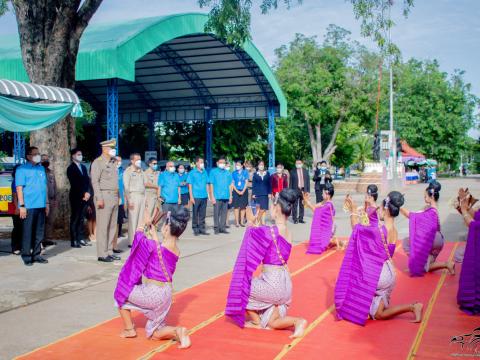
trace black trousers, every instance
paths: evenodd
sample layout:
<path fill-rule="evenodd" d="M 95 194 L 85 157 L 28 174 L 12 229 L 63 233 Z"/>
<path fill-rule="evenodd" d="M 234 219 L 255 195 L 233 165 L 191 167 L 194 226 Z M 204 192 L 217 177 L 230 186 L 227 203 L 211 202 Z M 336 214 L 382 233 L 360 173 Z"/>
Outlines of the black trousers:
<path fill-rule="evenodd" d="M 294 221 L 299 221 L 303 220 L 304 216 L 304 208 L 302 195 L 303 189 L 299 189 L 298 192 L 298 196 L 294 204 L 294 206 L 292 212 L 292 217 Z"/>
<path fill-rule="evenodd" d="M 195 204 L 193 205 L 193 209 L 192 228 L 195 234 L 196 233 L 205 232 L 205 223 L 207 203 L 207 198 L 194 198 Z"/>
<path fill-rule="evenodd" d="M 323 190 L 325 189 L 325 185 L 324 184 L 320 184 L 318 190 L 315 190 L 316 199 L 316 203 L 319 203 L 323 201 Z"/>
<path fill-rule="evenodd" d="M 45 208 L 38 208 L 34 209 L 27 209 L 27 217 L 22 220 L 22 259 L 25 261 L 33 261 L 41 254 L 41 243 L 44 239 L 45 221 Z"/>
<path fill-rule="evenodd" d="M 72 244 L 77 243 L 84 239 L 84 228 L 85 210 L 88 203 L 82 200 L 80 201 L 74 201 L 70 200 L 71 209 L 70 226 L 70 236 Z"/>
<path fill-rule="evenodd" d="M 215 232 L 224 231 L 226 230 L 226 220 L 229 200 L 225 199 L 218 200 L 217 198 L 215 205 L 214 203 L 214 228 Z"/>
<path fill-rule="evenodd" d="M 13 225 L 13 229 L 11 233 L 11 242 L 12 252 L 21 250 L 22 248 L 22 221 L 19 216 L 20 215 L 13 215 L 12 217 Z"/>
<path fill-rule="evenodd" d="M 117 220 L 118 232 L 118 238 L 122 237 L 121 236 L 123 224 L 126 217 L 125 208 L 123 204 L 121 205 L 119 205 L 118 212 Z"/>

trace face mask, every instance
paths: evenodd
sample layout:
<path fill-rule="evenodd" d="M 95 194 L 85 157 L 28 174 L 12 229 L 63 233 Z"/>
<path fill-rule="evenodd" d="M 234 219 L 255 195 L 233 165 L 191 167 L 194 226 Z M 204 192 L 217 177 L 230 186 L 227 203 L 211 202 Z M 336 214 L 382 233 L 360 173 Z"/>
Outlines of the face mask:
<path fill-rule="evenodd" d="M 83 158 L 83 155 L 76 155 L 75 157 L 76 161 L 81 162 L 82 162 Z"/>
<path fill-rule="evenodd" d="M 224 163 L 220 163 L 219 165 L 218 163 L 218 167 L 221 169 L 225 169 L 225 164 Z"/>
<path fill-rule="evenodd" d="M 42 162 L 42 166 L 44 166 L 46 168 L 48 168 L 50 163 L 48 162 L 50 161 L 44 161 Z"/>
<path fill-rule="evenodd" d="M 239 171 L 243 168 L 242 167 L 241 165 L 236 165 L 236 170 Z"/>
<path fill-rule="evenodd" d="M 281 174 L 283 171 L 283 169 L 281 168 L 277 168 L 276 170 L 278 174 Z"/>
<path fill-rule="evenodd" d="M 111 157 L 115 157 L 116 155 L 116 149 L 110 149 L 109 152 L 108 152 Z"/>
<path fill-rule="evenodd" d="M 32 157 L 32 161 L 37 164 L 40 163 L 41 159 L 41 156 L 39 155 L 35 155 Z"/>
<path fill-rule="evenodd" d="M 296 164 L 296 168 L 298 169 L 302 168 L 303 165 L 301 164 Z"/>
<path fill-rule="evenodd" d="M 231 166 L 230 168 L 230 166 L 226 166 L 225 169 L 228 171 L 230 171 Z"/>
<path fill-rule="evenodd" d="M 149 166 L 155 171 L 157 170 L 158 166 L 157 164 L 153 164 Z"/>
<path fill-rule="evenodd" d="M 141 160 L 136 160 L 138 161 L 135 161 L 134 165 L 136 166 L 134 167 L 141 168 Z"/>
<path fill-rule="evenodd" d="M 175 172 L 175 168 L 176 167 L 172 166 L 168 168 L 168 170 L 170 173 L 174 173 Z"/>
<path fill-rule="evenodd" d="M 264 165 L 259 165 L 258 168 L 261 172 L 262 171 L 264 170 Z"/>
<path fill-rule="evenodd" d="M 205 168 L 205 164 L 204 163 L 200 163 L 199 166 L 200 169 L 204 169 Z"/>
<path fill-rule="evenodd" d="M 185 171 L 185 169 L 180 169 L 177 171 L 181 174 L 183 174 Z"/>
<path fill-rule="evenodd" d="M 251 171 L 251 168 L 249 167 L 246 168 L 247 171 Z"/>

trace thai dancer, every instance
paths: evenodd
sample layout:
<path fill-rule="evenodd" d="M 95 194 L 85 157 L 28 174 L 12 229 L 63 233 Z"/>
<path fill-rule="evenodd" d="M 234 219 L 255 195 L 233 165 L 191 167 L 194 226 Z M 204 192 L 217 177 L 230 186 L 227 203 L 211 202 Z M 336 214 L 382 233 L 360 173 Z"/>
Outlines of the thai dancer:
<path fill-rule="evenodd" d="M 287 227 L 287 221 L 297 197 L 297 191 L 290 189 L 283 189 L 275 199 L 273 205 L 270 210 L 272 218 L 275 222 L 275 226 L 254 226 L 260 223 L 261 211 L 254 215 L 250 206 L 246 211 L 249 223 L 234 267 L 228 295 L 225 314 L 241 327 L 250 327 L 262 329 L 293 329 L 293 334 L 289 337 L 294 338 L 303 336 L 307 322 L 304 318 L 287 316 L 287 310 L 291 302 L 292 284 L 287 264 L 292 249 L 291 240 L 292 236 Z M 252 279 L 253 272 L 262 263 L 262 274 L 258 277 Z M 249 321 L 245 320 L 248 313 Z"/>
<path fill-rule="evenodd" d="M 451 275 L 455 275 L 455 264 L 453 261 L 443 262 L 437 262 L 436 260 L 444 245 L 444 238 L 440 230 L 440 223 L 437 205 L 440 195 L 441 185 L 436 181 L 432 181 L 428 186 L 424 194 L 424 198 L 426 205 L 425 210 L 418 212 L 412 212 L 403 208 L 400 210 L 402 214 L 409 219 L 409 237 L 404 240 L 403 246 L 404 250 L 409 256 L 409 260 L 408 265 L 411 276 L 423 276 L 425 272 L 430 272 L 442 269 L 447 269 Z"/>
<path fill-rule="evenodd" d="M 471 315 L 476 315 L 480 314 L 480 209 L 474 210 L 472 206 L 475 201 L 472 202 L 473 197 L 469 194 L 467 190 L 460 189 L 459 194 L 460 209 L 463 216 L 465 224 L 468 228 L 468 235 L 459 282 L 459 286 L 457 296 L 457 302 L 461 310 Z"/>
<path fill-rule="evenodd" d="M 311 227 L 309 244 L 306 252 L 309 254 L 322 254 L 329 246 L 336 246 L 340 250 L 341 246 L 334 236 L 335 230 L 335 225 L 334 221 L 335 213 L 335 209 L 332 200 L 334 193 L 334 186 L 330 183 L 325 183 L 322 193 L 323 201 L 316 204 L 312 204 L 309 199 L 309 194 L 304 194 L 304 204 L 313 211 L 313 217 Z"/>
<path fill-rule="evenodd" d="M 344 205 L 351 213 L 352 232 L 335 288 L 335 303 L 338 319 L 344 319 L 363 326 L 369 317 L 375 320 L 386 320 L 403 313 L 412 312 L 414 316 L 413 322 L 421 322 L 423 305 L 419 303 L 391 306 L 390 299 L 396 280 L 395 268 L 392 260 L 398 235 L 394 220 L 404 202 L 403 195 L 396 191 L 392 191 L 383 201 L 382 206 L 379 210 L 380 218 L 385 224 L 384 226 L 372 225 L 363 225 L 359 223 L 359 215 L 354 211 L 358 208 L 348 194 Z"/>
<path fill-rule="evenodd" d="M 363 210 L 365 214 L 365 219 L 361 222 L 366 225 L 370 224 L 374 226 L 378 226 L 378 221 L 377 206 L 376 202 L 378 198 L 378 188 L 375 184 L 371 184 L 367 186 L 367 191 L 365 197 L 365 204 Z"/>
<path fill-rule="evenodd" d="M 120 272 L 118 282 L 115 290 L 114 297 L 124 324 L 124 329 L 120 336 L 126 338 L 131 338 L 137 335 L 131 315 L 131 310 L 141 311 L 148 318 L 145 329 L 147 337 L 155 340 L 176 339 L 181 349 L 188 348 L 191 344 L 187 329 L 180 326 L 170 326 L 166 324 L 165 320 L 172 303 L 172 279 L 179 256 L 179 250 L 177 244 L 179 238 L 186 228 L 189 218 L 189 212 L 185 207 L 178 205 L 172 207 L 168 213 L 160 213 L 157 207 L 153 220 L 150 220 L 149 213 L 145 210 L 144 217 L 144 224 L 139 227 L 135 234 L 130 255 Z M 163 216 L 166 220 L 161 229 L 162 241 L 158 239 L 156 225 Z"/>

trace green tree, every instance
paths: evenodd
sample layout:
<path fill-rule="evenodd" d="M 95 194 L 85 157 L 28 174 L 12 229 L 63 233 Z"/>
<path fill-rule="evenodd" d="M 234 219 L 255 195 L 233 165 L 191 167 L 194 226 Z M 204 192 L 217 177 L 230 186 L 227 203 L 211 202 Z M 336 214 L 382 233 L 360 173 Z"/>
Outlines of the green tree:
<path fill-rule="evenodd" d="M 359 164 L 360 171 L 363 171 L 365 168 L 365 163 L 371 159 L 372 149 L 372 141 L 371 137 L 365 134 L 365 135 L 359 137 L 355 143 L 355 162 Z"/>
<path fill-rule="evenodd" d="M 460 159 L 460 153 L 468 149 L 468 130 L 478 122 L 478 117 L 475 112 L 480 100 L 471 93 L 471 86 L 464 81 L 462 71 L 456 71 L 450 78 L 447 73 L 440 71 L 438 61 L 421 61 L 412 59 L 407 62 L 399 65 L 395 78 L 395 119 L 397 131 L 402 139 L 406 140 L 409 144 L 427 156 L 443 163 L 455 165 Z"/>

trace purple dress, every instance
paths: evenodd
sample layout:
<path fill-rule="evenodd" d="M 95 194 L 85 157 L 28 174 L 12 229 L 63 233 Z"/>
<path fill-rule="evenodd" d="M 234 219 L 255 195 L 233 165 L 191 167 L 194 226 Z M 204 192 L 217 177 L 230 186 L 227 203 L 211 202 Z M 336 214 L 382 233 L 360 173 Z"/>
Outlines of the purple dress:
<path fill-rule="evenodd" d="M 357 224 L 353 229 L 340 270 L 335 289 L 335 305 L 338 319 L 344 319 L 359 325 L 365 325 L 369 315 L 375 314 L 381 299 L 388 307 L 389 298 L 395 283 L 395 273 L 386 251 L 384 242 L 387 238 L 386 227 L 368 226 Z M 391 255 L 395 247 L 388 246 Z M 380 232 L 383 232 L 383 240 Z"/>
<path fill-rule="evenodd" d="M 291 301 L 292 284 L 289 272 L 286 266 L 292 248 L 291 244 L 278 233 L 277 227 L 262 226 L 260 227 L 250 227 L 246 230 L 233 271 L 227 299 L 225 314 L 241 327 L 244 328 L 246 310 L 254 310 L 259 312 L 262 327 L 267 327 L 271 315 L 276 305 L 282 317 L 286 315 L 287 309 Z M 262 262 L 264 267 L 262 273 L 258 278 L 253 278 L 253 273 Z M 272 234 L 273 230 L 277 246 Z"/>
<path fill-rule="evenodd" d="M 309 244 L 306 253 L 311 254 L 321 254 L 327 249 L 334 234 L 334 222 L 335 210 L 332 202 L 328 201 L 319 207 L 315 208 L 312 221 Z"/>
<path fill-rule="evenodd" d="M 379 221 L 378 220 L 377 208 L 372 206 L 368 206 L 366 210 L 366 214 L 367 214 L 369 220 L 369 224 L 373 226 L 378 226 Z"/>
<path fill-rule="evenodd" d="M 469 226 L 468 236 L 465 251 L 459 282 L 459 286 L 457 296 L 457 302 L 461 310 L 471 315 L 476 315 L 480 314 L 480 210 L 477 210 L 474 215 L 474 218 Z"/>
<path fill-rule="evenodd" d="M 410 276 L 423 276 L 425 272 L 429 271 L 430 264 L 434 262 L 442 249 L 444 244 L 443 236 L 440 231 L 438 212 L 435 208 L 431 207 L 421 212 L 410 212 L 409 219 L 409 238 L 404 239 L 403 246 L 404 250 L 409 256 L 408 267 L 409 265 Z"/>
<path fill-rule="evenodd" d="M 147 323 L 145 328 L 147 337 L 151 337 L 155 330 L 165 326 L 165 319 L 169 311 L 172 301 L 172 291 L 171 280 L 175 270 L 178 256 L 155 241 L 148 239 L 142 231 L 136 231 L 130 254 L 120 273 L 114 295 L 117 306 L 123 309 L 128 309 L 141 311 L 148 318 Z M 160 251 L 165 269 L 162 267 L 159 256 Z"/>

